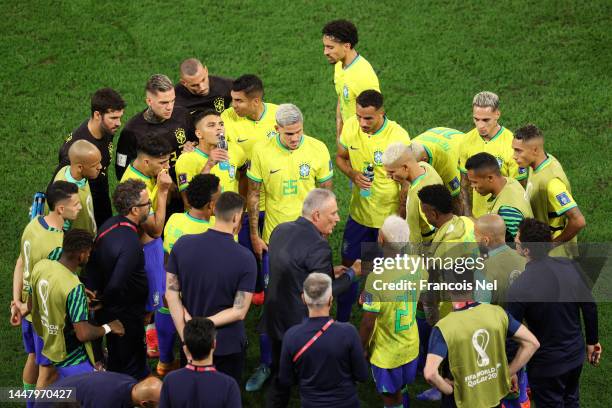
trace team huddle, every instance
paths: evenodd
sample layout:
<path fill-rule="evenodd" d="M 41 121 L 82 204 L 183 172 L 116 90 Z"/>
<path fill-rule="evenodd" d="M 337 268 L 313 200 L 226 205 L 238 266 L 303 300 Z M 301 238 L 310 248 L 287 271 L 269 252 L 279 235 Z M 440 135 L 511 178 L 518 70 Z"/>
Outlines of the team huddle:
<path fill-rule="evenodd" d="M 601 358 L 596 306 L 578 265 L 577 235 L 586 225 L 560 162 L 545 149 L 543 132 L 532 123 L 512 131 L 500 124 L 500 97 L 489 91 L 474 95 L 472 105 L 474 128 L 468 132 L 435 126 L 415 137 L 386 115 L 379 79 L 369 62 L 356 51 L 357 28 L 348 20 L 334 20 L 322 28 L 324 55 L 333 66 L 336 97 L 336 155 L 318 138 L 304 134 L 305 118 L 297 105 L 264 102 L 264 84 L 256 75 L 246 74 L 232 80 L 210 74 L 202 62 L 191 57 L 180 64 L 180 82 L 175 85 L 167 75 L 152 75 L 145 85 L 146 108 L 127 121 L 113 147 L 126 105 L 119 93 L 107 87 L 96 91 L 91 100 L 91 116 L 72 132 L 59 151 L 58 165 L 44 194 L 36 194 L 14 271 L 11 323 L 21 328 L 27 358 L 23 371 L 24 390 L 76 388 L 76 407 L 240 407 L 242 385 L 248 393 L 266 389 L 266 407 L 287 407 L 293 386 L 297 385 L 302 407 L 357 407 L 357 383 L 372 379 L 385 407 L 410 407 L 408 387 L 420 374 L 432 387 L 414 397 L 446 407 L 529 407 L 531 399 L 540 407 L 579 407 L 579 378 L 585 360 L 596 366 Z M 333 266 L 329 238 L 340 219 L 333 183 L 334 168 L 346 176 L 351 192 L 341 249 L 342 265 Z M 411 273 L 394 267 L 372 273 L 372 262 L 375 257 L 412 259 L 414 265 L 424 265 L 424 259 L 483 259 L 482 268 L 421 267 Z M 259 366 L 244 382 L 247 338 L 244 321 L 249 312 L 258 316 L 257 337 L 247 339 L 259 347 Z M 560 282 L 572 288 L 572 298 L 557 298 L 549 282 Z M 431 286 L 393 288 L 406 279 L 427 281 Z M 118 184 L 111 196 L 108 175 L 113 159 Z M 492 283 L 495 290 L 473 290 L 476 281 Z M 357 328 L 349 322 L 356 307 L 362 310 Z M 429 289 L 442 281 L 452 289 L 441 291 Z M 159 359 L 153 376 L 147 359 Z M 335 299 L 336 319 L 329 317 Z M 29 401 L 27 406 L 46 406 L 41 402 Z"/>

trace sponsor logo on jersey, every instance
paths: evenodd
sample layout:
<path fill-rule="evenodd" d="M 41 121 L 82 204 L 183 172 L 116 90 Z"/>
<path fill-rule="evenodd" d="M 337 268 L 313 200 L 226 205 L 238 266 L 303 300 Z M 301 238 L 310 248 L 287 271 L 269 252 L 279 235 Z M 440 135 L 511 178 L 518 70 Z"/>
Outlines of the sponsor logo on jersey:
<path fill-rule="evenodd" d="M 186 141 L 186 134 L 184 129 L 182 128 L 178 128 L 175 130 L 175 134 L 176 140 L 179 145 L 183 145 Z"/>
<path fill-rule="evenodd" d="M 306 163 L 302 164 L 300 164 L 299 169 L 299 173 L 301 178 L 308 178 L 310 174 L 310 165 Z"/>

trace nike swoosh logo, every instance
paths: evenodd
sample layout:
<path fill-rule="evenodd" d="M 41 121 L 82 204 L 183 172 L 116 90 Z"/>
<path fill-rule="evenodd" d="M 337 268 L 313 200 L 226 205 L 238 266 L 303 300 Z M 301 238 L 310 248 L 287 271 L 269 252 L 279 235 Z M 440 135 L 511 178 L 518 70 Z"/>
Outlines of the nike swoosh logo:
<path fill-rule="evenodd" d="M 278 169 L 274 170 L 270 170 L 270 174 L 273 174 L 281 170 L 282 169 Z"/>
<path fill-rule="evenodd" d="M 238 138 L 237 141 L 239 143 L 241 143 L 246 141 L 249 139 L 242 139 Z"/>
<path fill-rule="evenodd" d="M 350 149 L 353 150 L 357 150 L 359 149 L 352 146 L 350 146 Z"/>

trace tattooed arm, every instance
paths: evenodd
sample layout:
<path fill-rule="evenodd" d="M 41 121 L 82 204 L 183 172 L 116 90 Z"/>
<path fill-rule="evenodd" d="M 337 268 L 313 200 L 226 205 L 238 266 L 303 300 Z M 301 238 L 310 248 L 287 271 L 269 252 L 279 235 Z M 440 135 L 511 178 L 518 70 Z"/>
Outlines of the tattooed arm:
<path fill-rule="evenodd" d="M 247 206 L 249 218 L 250 237 L 254 253 L 261 259 L 263 251 L 269 249 L 259 234 L 259 207 L 260 197 L 261 183 L 250 179 L 248 181 L 248 187 Z"/>
<path fill-rule="evenodd" d="M 166 271 L 166 290 L 165 297 L 177 332 L 182 340 L 183 338 L 183 331 L 186 321 L 191 318 L 186 314 L 186 310 L 184 309 L 180 295 L 180 283 L 177 275 Z"/>
<path fill-rule="evenodd" d="M 237 321 L 244 320 L 251 304 L 252 294 L 251 292 L 239 291 L 235 295 L 233 307 L 225 309 L 212 316 L 207 317 L 218 327 L 223 326 Z"/>

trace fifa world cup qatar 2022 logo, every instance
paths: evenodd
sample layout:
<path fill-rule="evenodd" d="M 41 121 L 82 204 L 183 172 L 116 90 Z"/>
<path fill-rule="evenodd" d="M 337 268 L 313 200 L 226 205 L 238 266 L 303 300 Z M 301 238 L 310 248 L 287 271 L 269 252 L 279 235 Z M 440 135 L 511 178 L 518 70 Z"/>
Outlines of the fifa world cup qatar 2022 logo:
<path fill-rule="evenodd" d="M 477 360 L 477 365 L 480 367 L 484 367 L 490 365 L 490 359 L 486 351 L 489 342 L 490 336 L 488 331 L 484 329 L 479 329 L 474 332 L 472 339 L 472 344 L 474 348 L 478 355 Z"/>

